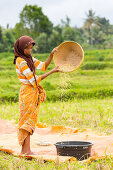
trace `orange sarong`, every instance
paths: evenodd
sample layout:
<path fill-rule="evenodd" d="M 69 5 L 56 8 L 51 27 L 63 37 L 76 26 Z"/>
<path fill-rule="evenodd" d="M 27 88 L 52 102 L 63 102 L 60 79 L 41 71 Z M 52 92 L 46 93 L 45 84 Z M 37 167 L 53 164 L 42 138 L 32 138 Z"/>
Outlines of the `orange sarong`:
<path fill-rule="evenodd" d="M 18 128 L 18 140 L 20 145 L 23 145 L 23 143 L 25 139 L 28 135 L 30 132 L 30 135 L 32 135 L 34 131 L 36 126 L 37 120 L 39 109 L 40 103 L 44 101 L 46 96 L 44 89 L 39 85 L 35 88 L 31 85 L 22 85 L 20 89 L 19 100 L 20 115 L 19 119 Z"/>

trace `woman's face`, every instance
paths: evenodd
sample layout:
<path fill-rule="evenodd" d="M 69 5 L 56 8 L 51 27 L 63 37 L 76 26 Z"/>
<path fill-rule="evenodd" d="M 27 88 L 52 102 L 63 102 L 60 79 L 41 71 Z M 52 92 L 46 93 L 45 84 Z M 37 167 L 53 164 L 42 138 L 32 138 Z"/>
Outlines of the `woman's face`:
<path fill-rule="evenodd" d="M 24 53 L 26 56 L 31 55 L 33 44 L 28 45 L 24 50 Z"/>

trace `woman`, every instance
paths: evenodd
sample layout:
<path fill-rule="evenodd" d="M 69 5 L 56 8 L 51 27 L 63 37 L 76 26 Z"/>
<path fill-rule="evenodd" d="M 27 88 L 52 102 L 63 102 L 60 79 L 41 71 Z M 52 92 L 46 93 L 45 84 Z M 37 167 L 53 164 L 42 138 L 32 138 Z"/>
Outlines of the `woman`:
<path fill-rule="evenodd" d="M 19 79 L 21 83 L 22 84 L 20 89 L 19 100 L 20 114 L 18 126 L 18 139 L 19 143 L 22 147 L 21 154 L 25 154 L 30 155 L 35 153 L 31 152 L 30 145 L 30 135 L 32 135 L 35 129 L 36 123 L 37 123 L 37 119 L 40 103 L 45 101 L 46 96 L 44 89 L 39 85 L 39 82 L 51 74 L 57 72 L 59 72 L 58 66 L 53 69 L 49 72 L 42 75 L 37 76 L 35 73 L 35 69 L 40 69 L 44 71 L 46 70 L 51 61 L 53 57 L 53 55 L 56 50 L 56 48 L 53 49 L 50 55 L 46 61 L 42 62 L 38 60 L 31 56 L 32 49 L 35 44 L 34 40 L 31 37 L 27 36 L 22 36 L 15 42 L 14 47 L 14 56 L 15 56 L 14 60 L 14 64 L 16 64 L 16 71 Z"/>

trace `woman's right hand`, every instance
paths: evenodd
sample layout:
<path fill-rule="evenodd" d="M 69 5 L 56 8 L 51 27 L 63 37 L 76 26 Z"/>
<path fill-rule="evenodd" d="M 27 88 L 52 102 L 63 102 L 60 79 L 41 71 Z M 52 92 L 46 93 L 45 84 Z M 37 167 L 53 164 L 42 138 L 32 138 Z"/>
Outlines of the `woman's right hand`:
<path fill-rule="evenodd" d="M 58 72 L 60 72 L 59 66 L 57 66 L 53 69 L 52 70 L 53 73 Z"/>
<path fill-rule="evenodd" d="M 42 80 L 53 73 L 58 72 L 64 72 L 60 70 L 58 65 L 57 67 L 56 67 L 49 72 L 42 75 L 41 76 L 41 80 Z"/>

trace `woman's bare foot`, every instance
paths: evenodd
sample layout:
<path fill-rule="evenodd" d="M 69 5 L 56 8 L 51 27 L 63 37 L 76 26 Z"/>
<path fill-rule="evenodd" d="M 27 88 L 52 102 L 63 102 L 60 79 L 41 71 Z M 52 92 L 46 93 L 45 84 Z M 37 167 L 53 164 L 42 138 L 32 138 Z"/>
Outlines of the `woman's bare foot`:
<path fill-rule="evenodd" d="M 28 155 L 36 155 L 36 153 L 31 151 L 30 146 L 30 134 L 28 134 L 28 135 L 24 141 L 23 146 L 22 144 L 22 149 L 20 154 L 23 155 L 23 154 Z"/>
<path fill-rule="evenodd" d="M 36 155 L 36 153 L 31 151 L 29 152 L 23 152 L 21 151 L 20 155 Z"/>
<path fill-rule="evenodd" d="M 36 153 L 34 152 L 30 152 L 29 155 L 36 155 Z"/>

